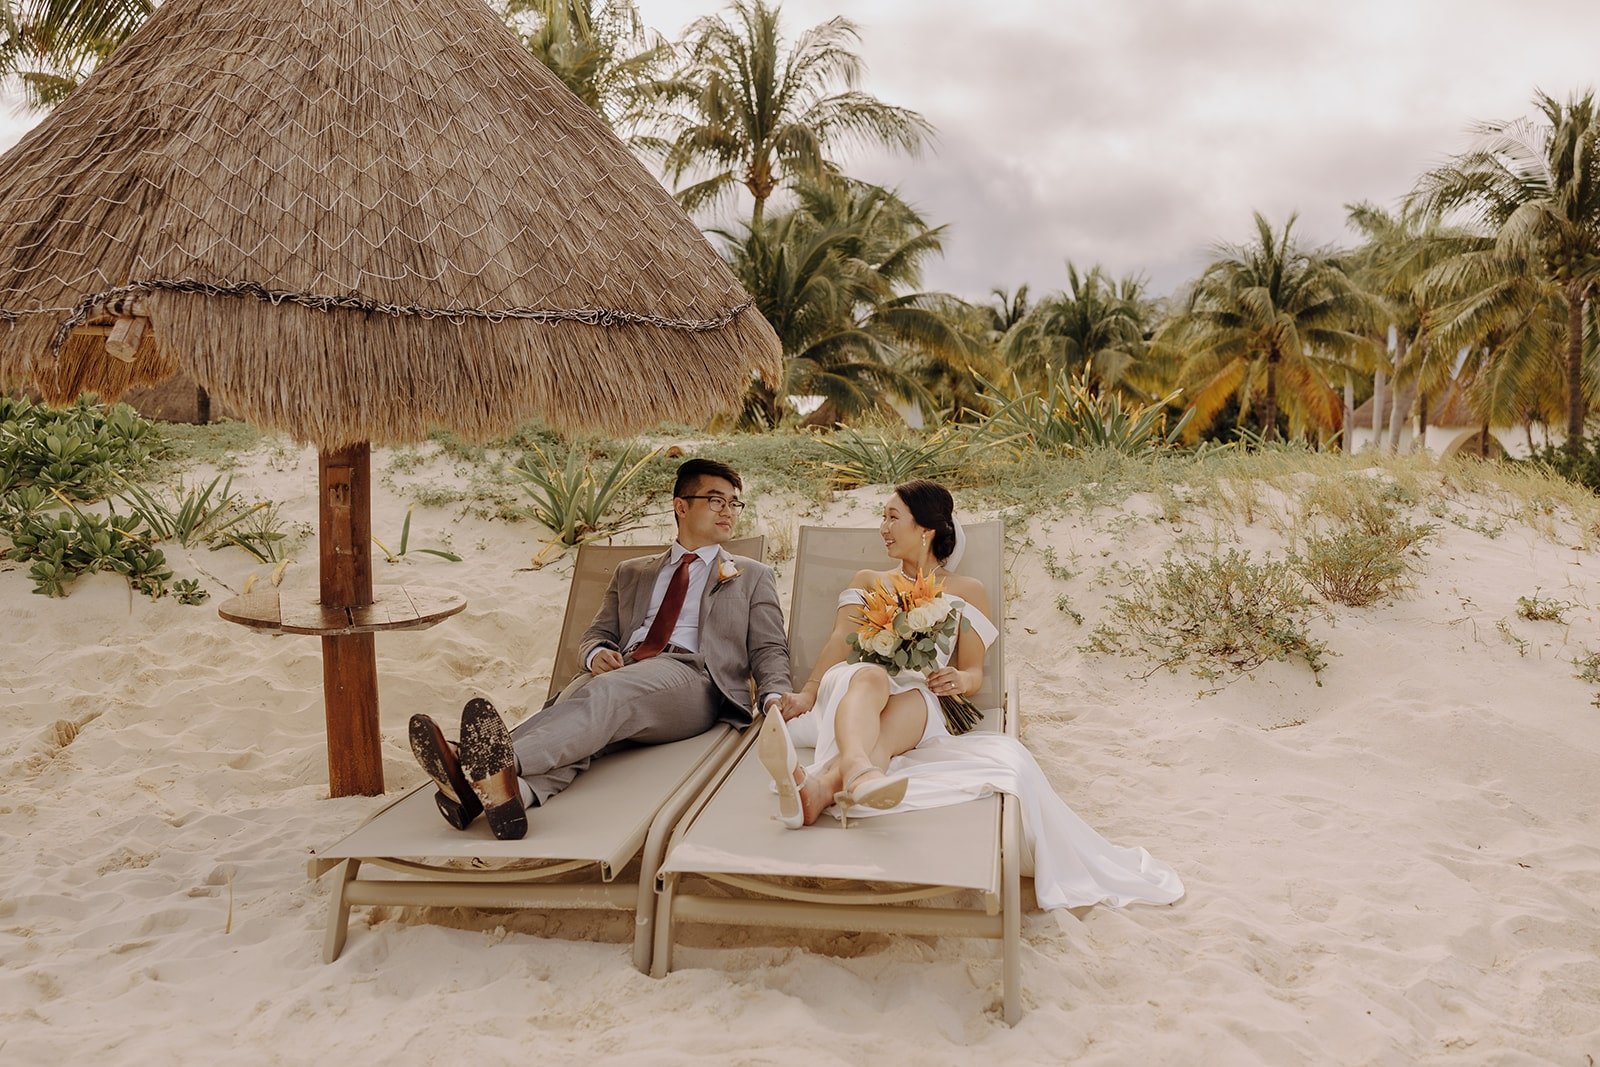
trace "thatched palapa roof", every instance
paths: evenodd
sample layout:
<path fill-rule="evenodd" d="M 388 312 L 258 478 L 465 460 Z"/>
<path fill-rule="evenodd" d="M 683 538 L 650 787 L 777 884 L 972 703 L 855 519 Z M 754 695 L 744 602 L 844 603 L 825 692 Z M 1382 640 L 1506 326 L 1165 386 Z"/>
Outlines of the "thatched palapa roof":
<path fill-rule="evenodd" d="M 781 352 L 775 335 L 705 238 L 612 132 L 530 56 L 482 0 L 170 0 L 83 86 L 0 160 L 0 381 L 27 377 L 58 401 L 92 390 L 108 398 L 183 369 L 243 417 L 324 447 L 415 439 L 437 424 L 471 436 L 494 434 L 535 413 L 562 425 L 624 430 L 668 418 L 695 419 L 738 405 L 754 372 L 776 373 Z M 108 357 L 106 332 L 118 321 L 113 346 L 133 362 Z"/>
<path fill-rule="evenodd" d="M 1428 424 L 1440 427 L 1480 427 L 1483 421 L 1474 414 L 1465 392 L 1458 381 L 1451 380 L 1441 393 L 1429 397 Z M 1354 425 L 1358 428 L 1371 428 L 1374 400 L 1370 397 L 1354 411 Z M 1403 416 L 1415 410 L 1416 388 L 1412 385 L 1407 387 L 1400 401 Z M 1391 416 L 1391 407 L 1395 402 L 1393 388 L 1384 392 L 1380 420 L 1386 427 Z"/>

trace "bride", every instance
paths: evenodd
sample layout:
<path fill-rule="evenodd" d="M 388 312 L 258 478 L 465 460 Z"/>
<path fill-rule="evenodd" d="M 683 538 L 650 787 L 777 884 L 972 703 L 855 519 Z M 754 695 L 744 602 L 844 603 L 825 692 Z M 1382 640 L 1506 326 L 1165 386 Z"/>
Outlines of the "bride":
<path fill-rule="evenodd" d="M 936 482 L 919 479 L 897 486 L 885 504 L 880 530 L 892 568 L 860 571 L 840 594 L 835 625 L 804 687 L 779 699 L 781 715 L 767 714 L 758 739 L 758 754 L 777 789 L 779 821 L 792 830 L 812 824 L 832 805 L 842 819 L 957 803 L 995 792 L 1011 793 L 1019 800 L 1029 867 L 1042 908 L 1069 907 L 1104 902 L 1117 906 L 1135 901 L 1170 903 L 1184 894 L 1177 874 L 1141 849 L 1119 848 L 1104 840 L 1059 798 L 1029 752 L 1011 736 L 989 732 L 955 734 L 938 698 L 973 695 L 983 686 L 985 650 L 999 634 L 989 617 L 989 593 L 976 578 L 952 573 L 964 544 L 950 492 Z M 861 626 L 869 592 L 921 574 L 938 578 L 960 615 L 955 640 L 926 673 L 905 669 L 892 674 L 878 664 L 849 661 L 849 636 Z M 815 736 L 815 761 L 800 768 L 788 721 L 797 735 Z"/>

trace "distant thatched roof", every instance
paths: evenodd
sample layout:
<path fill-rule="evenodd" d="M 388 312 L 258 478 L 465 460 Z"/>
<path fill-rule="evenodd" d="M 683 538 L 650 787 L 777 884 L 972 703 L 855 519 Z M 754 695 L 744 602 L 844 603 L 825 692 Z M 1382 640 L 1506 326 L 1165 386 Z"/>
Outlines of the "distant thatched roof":
<path fill-rule="evenodd" d="M 528 54 L 482 0 L 170 0 L 82 87 L 0 160 L 0 320 L 0 380 L 28 377 L 58 401 L 91 389 L 109 397 L 183 369 L 244 417 L 322 446 L 417 439 L 433 424 L 481 437 L 537 413 L 558 424 L 623 430 L 667 418 L 697 419 L 738 404 L 754 372 L 776 372 L 780 344 L 724 263 L 663 189 L 604 125 Z M 106 329 L 121 316 L 118 339 L 133 361 L 108 359 Z"/>
<path fill-rule="evenodd" d="M 1463 389 L 1454 381 L 1450 381 L 1442 392 L 1429 398 L 1428 424 L 1441 427 L 1480 426 L 1482 421 L 1473 414 Z M 1357 428 L 1371 428 L 1374 399 L 1370 397 L 1354 411 L 1353 425 Z M 1408 386 L 1400 399 L 1402 414 L 1415 410 L 1416 390 L 1414 386 Z M 1391 405 L 1395 402 L 1394 388 L 1385 390 L 1383 407 L 1380 416 L 1383 425 L 1388 426 Z"/>

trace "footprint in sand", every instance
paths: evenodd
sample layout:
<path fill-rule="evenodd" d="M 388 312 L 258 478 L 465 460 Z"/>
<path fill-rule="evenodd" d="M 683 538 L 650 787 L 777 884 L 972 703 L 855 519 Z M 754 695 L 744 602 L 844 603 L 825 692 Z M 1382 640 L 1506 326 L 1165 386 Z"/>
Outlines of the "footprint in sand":
<path fill-rule="evenodd" d="M 100 716 L 101 712 L 94 712 L 78 720 L 58 719 L 39 730 L 30 741 L 24 742 L 16 751 L 13 762 L 14 768 L 30 773 L 36 773 L 51 761 L 64 749 L 73 743 L 89 723 Z"/>

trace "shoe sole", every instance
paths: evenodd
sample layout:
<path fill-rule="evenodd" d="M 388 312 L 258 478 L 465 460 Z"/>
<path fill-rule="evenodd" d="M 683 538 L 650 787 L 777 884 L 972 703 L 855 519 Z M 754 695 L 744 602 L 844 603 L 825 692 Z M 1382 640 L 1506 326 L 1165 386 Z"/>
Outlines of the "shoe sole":
<path fill-rule="evenodd" d="M 773 780 L 777 789 L 779 821 L 787 828 L 799 828 L 803 823 L 803 810 L 798 787 L 793 779 L 792 746 L 788 739 L 783 724 L 773 718 L 776 712 L 769 712 L 764 720 L 758 740 L 758 758 Z"/>
<path fill-rule="evenodd" d="M 419 765 L 427 772 L 436 785 L 435 801 L 442 815 L 451 826 L 464 831 L 481 811 L 482 806 L 456 761 L 450 758 L 447 742 L 441 730 L 429 716 L 418 714 L 411 717 L 409 724 L 409 737 L 412 752 Z"/>
<path fill-rule="evenodd" d="M 854 808 L 864 808 L 879 811 L 887 811 L 899 805 L 904 799 L 908 790 L 909 781 L 904 776 L 881 779 L 859 791 L 846 790 L 837 794 L 834 799 L 840 810 L 842 822 L 847 828 L 850 810 Z"/>
<path fill-rule="evenodd" d="M 904 777 L 885 779 L 877 789 L 869 788 L 865 791 L 856 793 L 851 802 L 856 805 L 878 810 L 889 810 L 899 805 L 905 798 L 909 783 Z"/>
<path fill-rule="evenodd" d="M 499 714 L 487 700 L 473 699 L 463 710 L 460 759 L 463 772 L 481 803 L 492 833 L 499 840 L 523 839 L 527 830 L 526 809 L 523 805 L 515 772 L 516 758 L 509 735 Z"/>

